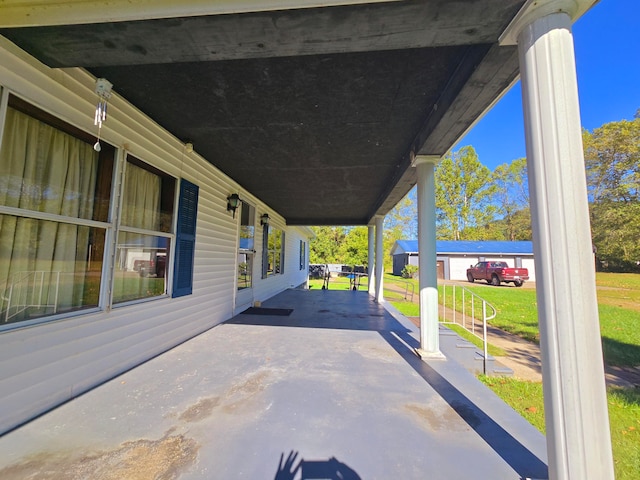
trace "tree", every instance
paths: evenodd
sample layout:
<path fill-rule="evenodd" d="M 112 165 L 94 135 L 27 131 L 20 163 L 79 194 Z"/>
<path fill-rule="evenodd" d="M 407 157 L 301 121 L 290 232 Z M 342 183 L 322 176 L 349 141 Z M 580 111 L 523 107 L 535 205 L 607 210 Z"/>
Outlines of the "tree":
<path fill-rule="evenodd" d="M 414 187 L 385 217 L 384 226 L 385 230 L 392 230 L 397 231 L 402 235 L 398 238 L 417 238 L 418 234 L 417 215 L 417 189 Z"/>
<path fill-rule="evenodd" d="M 417 205 L 416 201 L 417 191 L 415 187 L 385 216 L 383 239 L 383 252 L 384 270 L 390 270 L 392 266 L 391 250 L 396 241 L 402 239 L 412 239 L 417 238 L 418 234 L 417 221 Z"/>
<path fill-rule="evenodd" d="M 640 206 L 640 202 L 632 202 L 626 203 L 605 201 L 591 205 L 593 242 L 597 250 L 597 258 L 607 266 L 609 270 L 618 271 L 637 271 L 638 266 L 636 262 L 640 261 Z"/>
<path fill-rule="evenodd" d="M 496 223 L 500 231 L 494 235 L 494 239 L 503 239 L 512 241 L 519 240 L 528 240 L 532 238 L 529 202 L 528 182 L 526 158 L 514 159 L 510 164 L 504 164 L 497 166 L 493 173 L 496 190 L 494 196 L 494 201 L 503 220 Z"/>
<path fill-rule="evenodd" d="M 349 229 L 347 234 L 339 248 L 339 255 L 340 263 L 348 265 L 368 265 L 368 227 L 358 226 Z"/>
<path fill-rule="evenodd" d="M 604 264 L 608 264 L 610 269 L 628 271 L 637 269 L 636 263 L 640 260 L 640 121 L 638 110 L 633 121 L 624 120 L 605 124 L 591 132 L 583 130 L 583 139 L 588 191 L 589 195 L 592 235 L 598 258 Z"/>
<path fill-rule="evenodd" d="M 583 131 L 583 138 L 585 162 L 589 195 L 592 202 L 596 203 L 606 200 L 619 202 L 640 201 L 640 117 L 632 121 L 623 120 L 606 124 L 596 129 L 592 132 Z"/>
<path fill-rule="evenodd" d="M 319 227 L 312 227 L 316 237 L 309 242 L 309 262 L 313 264 L 342 263 L 339 257 L 339 249 L 346 236 L 344 227 L 332 227 L 323 226 Z"/>
<path fill-rule="evenodd" d="M 491 171 L 485 166 L 481 164 L 475 151 L 472 146 L 466 146 L 457 151 L 445 156 L 438 166 L 435 173 L 436 193 L 436 212 L 437 234 L 439 239 L 460 240 L 483 240 L 491 237 L 484 227 L 495 220 L 497 209 L 491 202 L 491 197 L 496 190 Z"/>

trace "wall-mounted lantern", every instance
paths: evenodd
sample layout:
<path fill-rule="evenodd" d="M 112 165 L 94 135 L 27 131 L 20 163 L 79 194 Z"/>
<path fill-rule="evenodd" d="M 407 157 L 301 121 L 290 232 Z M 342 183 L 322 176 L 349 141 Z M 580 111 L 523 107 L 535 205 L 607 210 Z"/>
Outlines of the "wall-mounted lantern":
<path fill-rule="evenodd" d="M 240 201 L 239 195 L 235 193 L 233 193 L 227 197 L 227 211 L 232 211 L 233 213 L 233 218 L 235 218 L 235 212 L 239 205 Z"/>

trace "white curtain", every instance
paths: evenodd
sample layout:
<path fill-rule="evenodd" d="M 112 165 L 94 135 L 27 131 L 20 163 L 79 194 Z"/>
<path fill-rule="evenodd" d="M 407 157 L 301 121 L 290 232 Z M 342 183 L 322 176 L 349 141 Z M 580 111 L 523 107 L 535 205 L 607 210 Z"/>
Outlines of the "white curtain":
<path fill-rule="evenodd" d="M 161 181 L 159 176 L 131 163 L 127 163 L 125 185 L 123 197 L 122 225 L 146 229 L 148 230 L 159 231 L 160 213 L 160 203 Z"/>
<path fill-rule="evenodd" d="M 159 176 L 134 164 L 129 162 L 126 168 L 121 219 L 122 230 L 118 236 L 118 260 L 120 268 L 116 274 L 113 290 L 113 299 L 115 303 L 154 296 L 164 292 L 164 280 L 160 281 L 162 285 L 162 291 L 158 292 L 157 279 L 135 275 L 131 276 L 125 271 L 129 263 L 127 256 L 129 251 L 137 251 L 144 250 L 149 257 L 145 259 L 157 261 L 155 257 L 159 247 L 157 236 L 143 235 L 126 231 L 126 227 L 132 227 L 155 231 L 160 231 L 161 207 L 161 192 L 162 182 Z"/>
<path fill-rule="evenodd" d="M 92 219 L 98 162 L 98 157 L 92 146 L 53 127 L 10 107 L 7 113 L 0 157 L 0 205 L 76 218 Z M 10 285 L 15 275 L 24 276 L 26 272 L 40 271 L 74 273 L 66 276 L 59 286 L 58 297 L 58 309 L 63 310 L 82 305 L 89 244 L 89 228 L 72 224 L 5 215 L 0 215 L 0 292 Z M 46 278 L 45 288 L 50 287 L 51 278 Z"/>

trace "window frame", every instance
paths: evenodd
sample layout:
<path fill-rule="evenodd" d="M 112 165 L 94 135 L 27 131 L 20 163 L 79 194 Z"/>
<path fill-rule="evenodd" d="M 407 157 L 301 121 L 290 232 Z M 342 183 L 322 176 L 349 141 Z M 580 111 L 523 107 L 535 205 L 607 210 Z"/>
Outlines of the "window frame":
<path fill-rule="evenodd" d="M 112 309 L 175 296 L 175 282 L 178 273 L 174 256 L 177 252 L 178 242 L 178 217 L 180 213 L 180 187 L 185 180 L 170 174 L 134 155 L 127 150 L 113 146 L 103 140 L 99 159 L 96 187 L 93 191 L 96 211 L 91 214 L 94 218 L 84 218 L 9 206 L 0 205 L 0 214 L 42 222 L 51 222 L 99 230 L 99 241 L 103 243 L 97 257 L 87 257 L 87 263 L 93 258 L 102 262 L 99 268 L 100 285 L 97 291 L 97 304 L 90 303 L 87 307 L 73 304 L 72 309 L 59 313 L 46 313 L 42 316 L 6 324 L 0 323 L 0 332 L 14 330 L 97 312 L 107 312 Z M 164 290 L 162 294 L 114 303 L 114 289 L 116 278 L 116 257 L 120 232 L 166 239 L 167 244 Z M 158 231 L 122 224 L 124 192 L 128 163 L 136 165 L 160 177 L 161 183 Z M 96 136 L 64 120 L 59 116 L 42 108 L 31 100 L 27 100 L 9 89 L 0 85 L 0 149 L 3 145 L 8 109 L 12 108 L 89 145 L 93 145 Z M 189 284 L 191 294 L 193 282 L 193 262 L 192 258 Z M 193 247 L 195 256 L 195 230 L 193 236 Z M 197 199 L 194 223 L 197 222 Z"/>
<path fill-rule="evenodd" d="M 283 275 L 285 270 L 285 249 L 286 245 L 285 240 L 286 237 L 284 229 L 278 228 L 266 223 L 263 227 L 262 252 L 262 279 L 273 277 L 279 275 Z M 269 248 L 270 235 L 274 234 L 275 231 L 280 232 L 280 248 Z M 275 254 L 279 251 L 278 259 L 280 263 L 280 267 L 279 271 L 275 272 Z M 274 267 L 270 272 L 269 267 L 269 263 L 272 253 L 274 256 Z"/>
<path fill-rule="evenodd" d="M 174 283 L 175 266 L 172 260 L 176 244 L 176 237 L 175 233 L 178 208 L 176 199 L 177 191 L 176 185 L 178 179 L 147 163 L 128 151 L 123 150 L 119 158 L 120 170 L 120 181 L 117 187 L 119 201 L 117 207 L 117 220 L 114 233 L 112 247 L 112 262 L 109 266 L 110 270 L 108 302 L 106 308 L 117 308 L 168 297 L 172 295 L 172 287 Z M 166 239 L 168 243 L 168 248 L 166 252 L 164 286 L 164 292 L 159 295 L 154 295 L 116 302 L 114 301 L 116 277 L 116 262 L 119 238 L 121 233 L 127 233 L 141 235 L 148 237 L 157 237 Z M 169 179 L 173 184 L 168 194 L 164 195 L 160 194 L 160 211 L 158 215 L 162 216 L 163 208 L 166 203 L 166 198 L 170 193 L 172 206 L 171 219 L 168 232 L 160 230 L 154 230 L 127 225 L 123 225 L 122 220 L 124 209 L 124 193 L 127 177 L 129 163 L 161 178 L 161 189 L 165 187 L 165 181 Z M 162 228 L 162 220 L 159 220 L 159 228 Z"/>
<path fill-rule="evenodd" d="M 302 240 L 300 240 L 300 259 L 299 270 L 303 270 L 305 269 L 306 261 L 306 242 Z"/>
<path fill-rule="evenodd" d="M 238 231 L 237 235 L 238 241 L 238 245 L 236 257 L 236 267 L 235 288 L 236 292 L 254 288 L 255 270 L 255 260 L 256 254 L 255 245 L 257 229 L 256 224 L 256 207 L 250 202 L 246 200 L 240 199 L 240 206 L 239 204 L 240 214 L 238 220 Z M 249 261 L 247 266 L 250 273 L 249 285 L 240 288 L 239 274 L 241 262 L 240 261 L 240 255 L 247 255 Z M 243 248 L 241 244 L 242 238 L 242 230 L 243 226 L 252 227 L 251 248 Z M 247 217 L 248 215 L 247 225 L 243 225 L 242 220 L 245 208 L 247 208 Z"/>
<path fill-rule="evenodd" d="M 69 216 L 36 210 L 0 205 L 0 215 L 6 215 L 15 217 L 100 230 L 104 232 L 104 244 L 101 261 L 100 282 L 97 304 L 59 313 L 55 313 L 13 323 L 0 323 L 0 332 L 18 329 L 47 323 L 61 319 L 103 311 L 110 305 L 109 299 L 110 269 L 110 240 L 113 234 L 114 227 L 113 220 L 113 209 L 116 173 L 118 169 L 118 149 L 106 143 L 98 158 L 99 162 L 110 162 L 107 166 L 111 171 L 110 178 L 106 177 L 110 183 L 107 189 L 108 208 L 101 220 L 97 220 L 75 216 Z M 71 137 L 88 144 L 92 144 L 92 138 L 90 134 L 53 115 L 21 97 L 10 89 L 0 86 L 0 150 L 3 145 L 8 108 L 12 108 Z M 105 200 L 105 198 L 94 196 L 94 200 Z"/>

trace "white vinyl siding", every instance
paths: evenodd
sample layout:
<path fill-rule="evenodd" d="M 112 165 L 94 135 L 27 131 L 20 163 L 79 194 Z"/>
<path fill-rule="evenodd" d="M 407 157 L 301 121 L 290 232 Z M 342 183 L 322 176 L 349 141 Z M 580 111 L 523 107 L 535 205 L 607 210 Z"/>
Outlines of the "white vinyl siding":
<path fill-rule="evenodd" d="M 260 214 L 267 213 L 285 234 L 285 273 L 262 279 L 254 277 L 255 299 L 263 301 L 287 288 L 300 285 L 306 280 L 306 270 L 299 270 L 297 260 L 299 240 L 309 242 L 306 229 L 287 227 L 284 219 L 195 153 L 187 153 L 181 143 L 116 95 L 111 98 L 109 106 L 110 116 L 103 130 L 103 141 L 120 148 L 119 161 L 128 153 L 147 162 L 155 168 L 179 180 L 183 178 L 199 187 L 192 294 L 177 298 L 161 297 L 130 305 L 115 306 L 109 311 L 78 313 L 26 328 L 0 330 L 0 403 L 3 413 L 0 419 L 0 434 L 73 397 L 232 317 L 235 298 L 235 277 L 237 269 L 237 221 L 226 208 L 228 195 L 234 192 L 251 202 Z M 93 112 L 95 104 L 94 81 L 85 71 L 73 69 L 53 71 L 33 60 L 0 37 L 0 85 L 30 103 L 87 132 L 94 133 Z M 255 245 L 260 250 L 262 229 L 257 227 Z M 169 268 L 173 268 L 173 260 L 168 260 Z"/>

